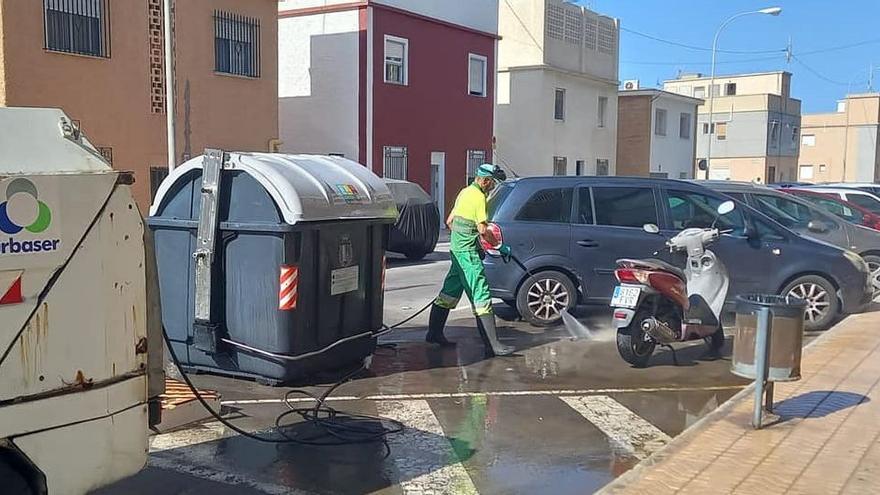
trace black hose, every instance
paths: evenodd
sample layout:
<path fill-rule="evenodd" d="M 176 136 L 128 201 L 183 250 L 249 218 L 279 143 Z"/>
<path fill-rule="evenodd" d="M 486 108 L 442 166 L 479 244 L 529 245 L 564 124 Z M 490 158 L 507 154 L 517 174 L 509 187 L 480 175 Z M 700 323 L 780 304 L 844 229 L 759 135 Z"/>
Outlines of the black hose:
<path fill-rule="evenodd" d="M 205 410 L 216 420 L 241 436 L 265 443 L 276 444 L 294 444 L 314 446 L 335 446 L 382 442 L 386 448 L 386 458 L 390 453 L 390 448 L 387 442 L 387 436 L 402 431 L 404 427 L 401 422 L 376 416 L 343 413 L 327 405 L 328 397 L 338 388 L 365 370 L 363 366 L 346 375 L 318 397 L 306 390 L 291 390 L 285 395 L 284 402 L 290 410 L 279 415 L 275 420 L 276 431 L 284 438 L 271 438 L 251 433 L 236 426 L 224 418 L 207 403 L 184 371 L 174 350 L 169 337 L 163 326 L 163 339 L 173 362 L 180 372 L 185 383 Z M 294 437 L 285 432 L 281 420 L 293 413 L 299 414 L 305 422 L 314 426 L 320 433 L 309 437 Z M 294 393 L 314 399 L 315 404 L 307 408 L 296 408 L 292 406 L 290 398 Z"/>

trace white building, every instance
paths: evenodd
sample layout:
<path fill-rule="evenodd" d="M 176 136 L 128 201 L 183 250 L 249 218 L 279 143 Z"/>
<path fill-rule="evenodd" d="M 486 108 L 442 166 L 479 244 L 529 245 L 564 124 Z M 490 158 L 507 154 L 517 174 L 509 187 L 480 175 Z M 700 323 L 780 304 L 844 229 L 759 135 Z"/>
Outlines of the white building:
<path fill-rule="evenodd" d="M 618 83 L 619 21 L 597 14 L 580 6 L 559 0 L 507 0 L 500 3 L 499 16 L 498 86 L 495 125 L 495 160 L 519 175 L 615 175 Z"/>
<path fill-rule="evenodd" d="M 697 134 L 697 109 L 703 100 L 667 92 L 657 89 L 625 90 L 619 93 L 618 110 L 617 175 L 658 177 L 662 178 L 693 179 Z"/>

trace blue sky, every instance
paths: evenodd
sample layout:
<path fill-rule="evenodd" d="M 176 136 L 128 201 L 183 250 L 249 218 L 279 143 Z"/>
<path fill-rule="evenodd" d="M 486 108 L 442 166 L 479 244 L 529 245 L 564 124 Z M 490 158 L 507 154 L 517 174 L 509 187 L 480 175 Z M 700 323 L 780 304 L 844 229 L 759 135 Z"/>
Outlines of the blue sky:
<path fill-rule="evenodd" d="M 794 97 L 802 100 L 804 112 L 830 111 L 851 86 L 851 92 L 865 92 L 870 63 L 876 68 L 874 90 L 880 87 L 880 0 L 779 0 L 775 1 L 731 0 L 724 1 L 714 0 L 691 1 L 669 0 L 580 0 L 583 4 L 602 14 L 620 18 L 621 25 L 620 79 L 639 79 L 643 87 L 655 87 L 663 80 L 674 78 L 679 71 L 710 73 L 710 51 L 684 48 L 649 39 L 626 30 L 631 30 L 659 38 L 700 48 L 710 48 L 715 31 L 726 18 L 736 13 L 778 5 L 784 9 L 780 16 L 756 15 L 737 19 L 725 28 L 719 41 L 719 50 L 766 53 L 718 53 L 717 74 L 786 70 L 793 73 L 792 92 Z M 787 64 L 784 52 L 790 37 L 796 59 Z M 817 53 L 810 52 L 853 44 L 860 46 Z"/>

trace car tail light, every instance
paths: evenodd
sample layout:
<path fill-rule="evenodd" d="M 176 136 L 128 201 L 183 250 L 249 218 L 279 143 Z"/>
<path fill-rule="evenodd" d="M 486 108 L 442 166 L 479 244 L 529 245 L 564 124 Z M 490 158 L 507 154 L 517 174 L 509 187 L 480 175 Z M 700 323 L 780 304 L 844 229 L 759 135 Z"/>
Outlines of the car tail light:
<path fill-rule="evenodd" d="M 480 242 L 482 247 L 484 251 L 489 252 L 493 252 L 503 244 L 503 236 L 501 228 L 497 224 L 493 223 L 488 223 L 488 231 L 493 234 L 498 243 L 497 245 L 493 246 L 486 242 L 482 236 L 480 238 Z"/>
<path fill-rule="evenodd" d="M 863 221 L 864 225 L 872 229 L 876 230 L 880 230 L 880 216 L 871 214 L 872 215 L 865 215 Z"/>
<path fill-rule="evenodd" d="M 649 284 L 649 274 L 644 270 L 629 268 L 619 268 L 615 270 L 615 276 L 620 283 L 628 283 Z"/>

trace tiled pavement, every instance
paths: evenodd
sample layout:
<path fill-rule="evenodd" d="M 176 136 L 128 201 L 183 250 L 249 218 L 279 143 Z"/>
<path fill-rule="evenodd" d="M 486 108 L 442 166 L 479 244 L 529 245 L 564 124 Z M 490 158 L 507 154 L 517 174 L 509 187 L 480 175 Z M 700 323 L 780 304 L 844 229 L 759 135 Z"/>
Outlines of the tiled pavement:
<path fill-rule="evenodd" d="M 880 340 L 880 313 L 874 312 L 849 317 L 805 351 L 801 381 L 776 385 L 776 416 L 768 419 L 773 422 L 761 430 L 753 430 L 750 425 L 753 403 L 750 389 L 674 440 L 669 446 L 605 488 L 602 493 L 660 495 L 669 493 L 694 494 L 873 494 L 880 493 Z"/>

